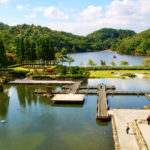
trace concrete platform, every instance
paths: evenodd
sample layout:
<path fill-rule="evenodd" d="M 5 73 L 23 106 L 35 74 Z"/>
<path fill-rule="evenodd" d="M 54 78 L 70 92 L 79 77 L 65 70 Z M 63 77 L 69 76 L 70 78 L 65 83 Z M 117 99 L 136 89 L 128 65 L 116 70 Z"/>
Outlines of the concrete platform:
<path fill-rule="evenodd" d="M 135 136 L 132 130 L 131 125 L 130 127 L 129 134 L 126 133 L 127 122 L 128 123 L 129 121 L 129 125 L 133 120 L 137 119 L 142 120 L 146 120 L 146 119 L 150 112 L 150 110 L 131 109 L 130 109 L 113 109 L 109 111 L 109 114 L 113 115 L 114 123 L 111 125 L 115 126 L 116 130 L 115 133 L 114 131 L 112 132 L 117 134 L 117 135 L 113 135 L 116 137 L 117 136 L 118 140 L 119 141 L 115 141 L 115 143 L 118 142 L 117 145 L 119 142 L 119 149 L 124 150 L 139 150 L 139 147 Z M 148 129 L 148 127 L 143 130 L 143 132 L 141 129 L 144 138 L 146 139 L 147 138 L 150 145 L 149 138 L 150 140 L 150 125 Z M 143 127 L 144 129 L 144 126 Z"/>
<path fill-rule="evenodd" d="M 22 85 L 20 84 L 31 85 L 43 85 L 41 84 L 48 85 L 60 85 L 69 84 L 73 84 L 76 82 L 72 81 L 67 81 L 53 80 L 28 80 L 22 79 L 24 80 L 19 80 L 11 81 L 7 84 L 15 84 L 16 85 L 17 84 Z"/>
<path fill-rule="evenodd" d="M 140 130 L 142 134 L 148 148 L 150 150 L 150 125 L 149 125 L 146 123 L 141 123 L 139 124 L 138 125 Z"/>
<path fill-rule="evenodd" d="M 83 103 L 84 99 L 84 95 L 82 94 L 75 94 L 69 93 L 71 94 L 56 94 L 51 100 L 51 101 L 64 103 L 68 102 L 66 103 Z"/>

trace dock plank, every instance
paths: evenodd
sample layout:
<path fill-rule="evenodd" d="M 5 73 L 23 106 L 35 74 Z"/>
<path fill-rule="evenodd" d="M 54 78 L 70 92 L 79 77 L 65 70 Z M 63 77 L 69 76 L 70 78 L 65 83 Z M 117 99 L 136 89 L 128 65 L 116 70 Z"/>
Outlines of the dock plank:
<path fill-rule="evenodd" d="M 98 95 L 97 99 L 98 103 L 97 101 L 97 119 L 108 119 L 108 114 L 107 107 L 108 109 L 107 99 L 106 90 L 106 86 L 103 84 L 98 86 L 98 90 L 97 97 Z"/>

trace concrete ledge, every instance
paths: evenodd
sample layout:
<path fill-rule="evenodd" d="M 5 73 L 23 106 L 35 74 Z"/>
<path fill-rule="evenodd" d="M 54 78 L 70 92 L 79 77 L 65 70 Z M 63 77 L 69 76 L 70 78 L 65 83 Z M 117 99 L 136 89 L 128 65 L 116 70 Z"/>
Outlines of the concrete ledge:
<path fill-rule="evenodd" d="M 130 123 L 134 133 L 135 133 L 136 139 L 139 146 L 140 150 L 148 150 L 148 147 L 146 143 L 140 130 L 138 126 L 137 120 L 135 120 Z"/>

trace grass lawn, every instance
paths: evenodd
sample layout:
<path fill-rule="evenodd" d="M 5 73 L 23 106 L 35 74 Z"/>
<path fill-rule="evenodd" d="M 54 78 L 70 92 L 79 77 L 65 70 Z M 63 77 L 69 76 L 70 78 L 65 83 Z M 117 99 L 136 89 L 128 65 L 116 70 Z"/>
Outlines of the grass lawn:
<path fill-rule="evenodd" d="M 118 70 L 120 71 L 116 70 L 108 70 L 104 71 L 90 71 L 90 78 L 123 78 L 125 77 L 121 76 L 122 74 L 129 73 L 137 74 L 144 75 L 143 79 L 144 78 L 150 78 L 150 71 L 148 70 Z"/>

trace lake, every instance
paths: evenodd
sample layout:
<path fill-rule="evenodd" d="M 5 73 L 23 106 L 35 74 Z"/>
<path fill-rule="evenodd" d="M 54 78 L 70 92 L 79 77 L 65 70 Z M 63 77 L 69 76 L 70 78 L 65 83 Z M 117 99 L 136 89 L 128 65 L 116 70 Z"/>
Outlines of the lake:
<path fill-rule="evenodd" d="M 106 122 L 96 121 L 96 115 L 97 95 L 92 95 L 86 96 L 84 104 L 55 104 L 51 103 L 49 99 L 45 98 L 41 95 L 34 95 L 33 93 L 35 88 L 45 88 L 45 86 L 20 85 L 16 86 L 5 86 L 5 91 L 0 93 L 0 120 L 6 120 L 6 124 L 0 124 L 0 149 L 5 150 L 50 150 L 85 150 L 89 149 L 96 150 L 110 150 L 108 149 L 114 150 L 114 145 L 112 131 L 112 127 L 110 122 Z M 86 85 L 92 85 L 94 86 L 100 83 L 104 83 L 108 85 L 115 85 L 117 90 L 125 90 L 134 91 L 139 90 L 146 91 L 150 89 L 150 80 L 146 79 L 139 79 L 89 79 Z M 143 108 L 144 105 L 150 105 L 150 101 L 149 101 L 143 96 L 108 96 L 108 103 L 111 108 Z M 61 87 L 54 87 L 57 91 L 61 89 Z"/>
<path fill-rule="evenodd" d="M 117 66 L 119 66 L 121 61 L 125 60 L 128 61 L 129 65 L 133 66 L 137 66 L 141 65 L 142 61 L 145 57 L 143 56 L 135 56 L 125 55 L 121 55 L 115 52 L 111 52 L 105 51 L 107 52 L 102 51 L 104 52 L 93 52 L 79 53 L 71 54 L 67 55 L 70 56 L 74 58 L 75 62 L 74 62 L 70 65 L 75 66 L 79 66 L 81 61 L 82 63 L 83 61 L 83 66 L 86 66 L 88 62 L 88 59 L 91 59 L 96 63 L 98 64 L 96 65 L 100 65 L 100 60 L 101 60 L 105 61 L 107 66 L 111 65 L 111 62 L 114 61 Z M 67 65 L 68 65 L 68 63 L 64 63 Z M 116 58 L 113 57 L 116 56 Z"/>

